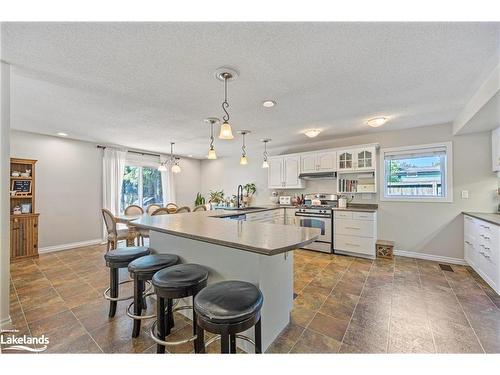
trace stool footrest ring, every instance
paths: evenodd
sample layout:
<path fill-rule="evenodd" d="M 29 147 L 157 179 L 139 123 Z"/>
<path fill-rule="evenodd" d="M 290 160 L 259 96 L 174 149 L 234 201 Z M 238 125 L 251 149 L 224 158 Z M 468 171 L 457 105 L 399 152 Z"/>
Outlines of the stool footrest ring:
<path fill-rule="evenodd" d="M 246 341 L 253 345 L 255 348 L 255 341 L 248 337 L 248 336 L 240 334 L 235 334 L 236 338 L 239 339 Z M 205 342 L 205 347 L 206 347 L 215 342 L 221 339 L 221 335 L 217 335 L 213 337 Z"/>
<path fill-rule="evenodd" d="M 155 333 L 155 329 L 157 324 L 157 320 L 151 325 L 150 330 L 150 335 L 151 337 L 157 344 L 165 346 L 175 346 L 191 342 L 197 339 L 197 338 L 196 334 L 186 339 L 175 341 L 165 341 L 158 338 Z"/>

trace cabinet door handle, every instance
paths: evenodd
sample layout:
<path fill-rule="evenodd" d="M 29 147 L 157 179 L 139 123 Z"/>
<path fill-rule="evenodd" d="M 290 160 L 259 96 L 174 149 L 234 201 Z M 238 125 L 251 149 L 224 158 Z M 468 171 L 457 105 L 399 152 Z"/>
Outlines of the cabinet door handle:
<path fill-rule="evenodd" d="M 351 243 L 347 243 L 345 244 L 351 246 L 356 247 L 360 247 L 360 245 Z"/>
<path fill-rule="evenodd" d="M 465 243 L 469 245 L 472 245 L 469 241 L 465 240 Z"/>
<path fill-rule="evenodd" d="M 346 227 L 346 229 L 360 230 L 362 228 L 356 227 Z"/>

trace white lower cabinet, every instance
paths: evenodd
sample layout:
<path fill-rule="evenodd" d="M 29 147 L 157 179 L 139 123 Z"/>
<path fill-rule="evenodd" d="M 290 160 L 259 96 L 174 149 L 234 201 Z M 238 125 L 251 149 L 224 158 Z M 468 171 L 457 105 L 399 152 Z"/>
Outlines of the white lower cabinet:
<path fill-rule="evenodd" d="M 500 248 L 500 226 L 466 215 L 464 215 L 464 257 L 467 263 L 495 290 L 497 294 L 500 294 L 500 266 L 499 262 Z"/>
<path fill-rule="evenodd" d="M 344 210 L 342 211 L 334 211 L 334 249 L 336 253 L 358 256 L 362 257 L 375 258 L 375 246 L 377 238 L 377 216 L 376 212 L 361 212 Z"/>

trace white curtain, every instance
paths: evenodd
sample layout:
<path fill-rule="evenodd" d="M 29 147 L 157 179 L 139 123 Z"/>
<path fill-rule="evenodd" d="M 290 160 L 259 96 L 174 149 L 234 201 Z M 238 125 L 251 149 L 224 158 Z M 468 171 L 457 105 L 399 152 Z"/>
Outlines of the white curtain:
<path fill-rule="evenodd" d="M 174 174 L 171 170 L 171 166 L 167 164 L 167 170 L 161 172 L 162 189 L 163 201 L 163 205 L 170 203 L 176 203 L 175 196 Z M 164 163 L 169 159 L 161 154 L 160 159 L 160 163 Z"/>
<path fill-rule="evenodd" d="M 120 214 L 120 204 L 122 185 L 127 152 L 123 150 L 106 147 L 103 154 L 103 207 L 109 209 L 114 214 Z"/>

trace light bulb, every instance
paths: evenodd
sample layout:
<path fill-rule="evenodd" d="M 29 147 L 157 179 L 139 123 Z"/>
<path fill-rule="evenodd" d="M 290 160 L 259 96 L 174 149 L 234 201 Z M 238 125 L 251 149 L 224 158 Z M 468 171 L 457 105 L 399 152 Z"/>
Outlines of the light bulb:
<path fill-rule="evenodd" d="M 269 168 L 269 165 L 267 160 L 264 160 L 262 164 L 262 168 Z"/>
<path fill-rule="evenodd" d="M 163 172 L 167 171 L 167 168 L 164 163 L 161 163 L 158 168 L 158 171 Z"/>
<path fill-rule="evenodd" d="M 388 120 L 388 118 L 384 117 L 376 117 L 378 118 L 373 118 L 368 120 L 366 124 L 372 127 L 378 127 L 384 125 Z"/>
<path fill-rule="evenodd" d="M 248 164 L 248 160 L 246 156 L 247 155 L 242 155 L 240 159 L 240 165 L 246 165 Z"/>
<path fill-rule="evenodd" d="M 321 131 L 320 129 L 309 129 L 304 132 L 305 135 L 310 138 L 313 138 L 319 135 Z"/>
<path fill-rule="evenodd" d="M 211 160 L 213 160 L 217 159 L 217 157 L 216 152 L 214 148 L 210 148 L 208 152 L 208 154 L 207 158 Z"/>
<path fill-rule="evenodd" d="M 175 173 L 180 173 L 181 171 L 181 169 L 179 165 L 175 164 L 174 164 L 171 169 L 172 172 Z"/>
<path fill-rule="evenodd" d="M 234 139 L 234 137 L 232 133 L 232 129 L 230 124 L 226 121 L 221 125 L 219 137 L 221 139 L 229 140 Z"/>

